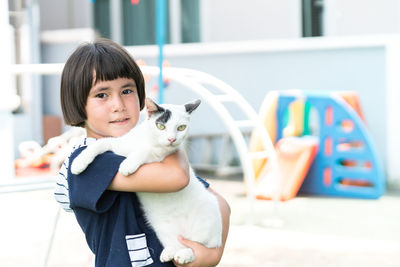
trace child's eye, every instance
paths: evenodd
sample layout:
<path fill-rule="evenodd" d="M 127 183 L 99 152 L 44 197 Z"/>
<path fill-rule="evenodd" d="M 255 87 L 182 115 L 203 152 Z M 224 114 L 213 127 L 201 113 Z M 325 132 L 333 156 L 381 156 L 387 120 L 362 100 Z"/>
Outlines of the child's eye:
<path fill-rule="evenodd" d="M 156 123 L 157 128 L 160 130 L 164 130 L 165 129 L 165 125 L 164 125 L 160 123 Z"/>
<path fill-rule="evenodd" d="M 95 96 L 97 98 L 105 98 L 107 95 L 104 93 L 100 93 Z"/>
<path fill-rule="evenodd" d="M 128 94 L 133 93 L 133 90 L 129 89 L 126 89 L 122 91 L 122 94 Z"/>
<path fill-rule="evenodd" d="M 177 129 L 178 131 L 182 131 L 186 129 L 186 125 L 180 125 Z"/>

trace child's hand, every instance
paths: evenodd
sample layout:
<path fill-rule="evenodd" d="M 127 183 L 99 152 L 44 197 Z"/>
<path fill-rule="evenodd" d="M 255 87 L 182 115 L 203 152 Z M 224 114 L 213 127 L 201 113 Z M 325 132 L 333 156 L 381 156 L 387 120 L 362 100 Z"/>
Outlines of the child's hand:
<path fill-rule="evenodd" d="M 222 248 L 208 248 L 206 247 L 202 244 L 198 242 L 192 241 L 179 236 L 178 239 L 183 245 L 187 247 L 192 249 L 195 255 L 195 259 L 193 262 L 186 264 L 181 265 L 177 263 L 174 261 L 175 266 L 182 267 L 207 267 L 216 266 L 219 262 L 222 256 L 223 250 Z"/>

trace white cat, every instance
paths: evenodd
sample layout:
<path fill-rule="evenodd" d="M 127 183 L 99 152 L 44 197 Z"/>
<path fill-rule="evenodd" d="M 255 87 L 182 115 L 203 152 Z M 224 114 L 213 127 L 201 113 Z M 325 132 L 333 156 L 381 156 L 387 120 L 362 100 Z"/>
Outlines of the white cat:
<path fill-rule="evenodd" d="M 164 248 L 159 259 L 163 262 L 174 260 L 180 264 L 188 263 L 194 261 L 194 254 L 192 250 L 182 245 L 177 238 L 179 234 L 187 239 L 199 242 L 208 247 L 220 247 L 222 242 L 222 221 L 218 202 L 215 196 L 207 190 L 195 175 L 194 171 L 190 167 L 190 183 L 180 191 L 172 193 L 152 193 L 136 192 L 139 198 L 147 220 L 155 231 Z M 141 123 L 123 136 L 116 138 L 103 138 L 88 146 L 73 162 L 71 168 L 72 173 L 79 174 L 92 162 L 97 155 L 109 150 L 126 158 L 120 165 L 119 171 L 126 176 L 136 171 L 139 166 L 145 163 L 161 161 L 169 154 L 179 149 L 186 136 L 191 113 L 199 106 L 200 100 L 182 105 L 158 105 L 151 100 L 147 98 L 146 103 L 148 114 L 148 119 Z"/>

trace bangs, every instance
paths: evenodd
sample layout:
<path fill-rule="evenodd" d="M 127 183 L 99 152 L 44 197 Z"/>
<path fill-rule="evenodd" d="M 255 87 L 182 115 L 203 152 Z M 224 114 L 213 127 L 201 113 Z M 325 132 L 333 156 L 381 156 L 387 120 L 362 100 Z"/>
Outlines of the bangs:
<path fill-rule="evenodd" d="M 138 75 L 138 69 L 133 61 L 128 57 L 119 53 L 109 53 L 103 49 L 98 49 L 96 54 L 93 59 L 92 66 L 91 70 L 94 71 L 94 79 L 92 82 L 92 86 L 101 81 L 106 81 L 113 80 L 119 78 L 128 78 L 132 79 L 136 82 Z"/>

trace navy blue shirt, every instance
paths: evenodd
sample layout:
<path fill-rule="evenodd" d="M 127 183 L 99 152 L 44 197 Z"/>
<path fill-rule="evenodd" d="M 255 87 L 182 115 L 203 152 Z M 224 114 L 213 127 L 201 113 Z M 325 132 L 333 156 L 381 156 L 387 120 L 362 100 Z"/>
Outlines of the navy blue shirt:
<path fill-rule="evenodd" d="M 120 164 L 125 158 L 109 151 L 97 156 L 84 172 L 78 175 L 73 175 L 68 167 L 68 182 L 71 207 L 74 211 L 77 221 L 85 234 L 86 240 L 90 248 L 95 255 L 96 267 L 121 267 L 144 266 L 174 266 L 172 262 L 161 263 L 159 258 L 163 248 L 154 231 L 146 222 L 138 199 L 135 193 L 111 191 L 107 189 L 118 170 Z M 80 147 L 70 155 L 69 165 L 75 157 L 87 147 Z M 207 188 L 208 183 L 199 178 Z"/>

